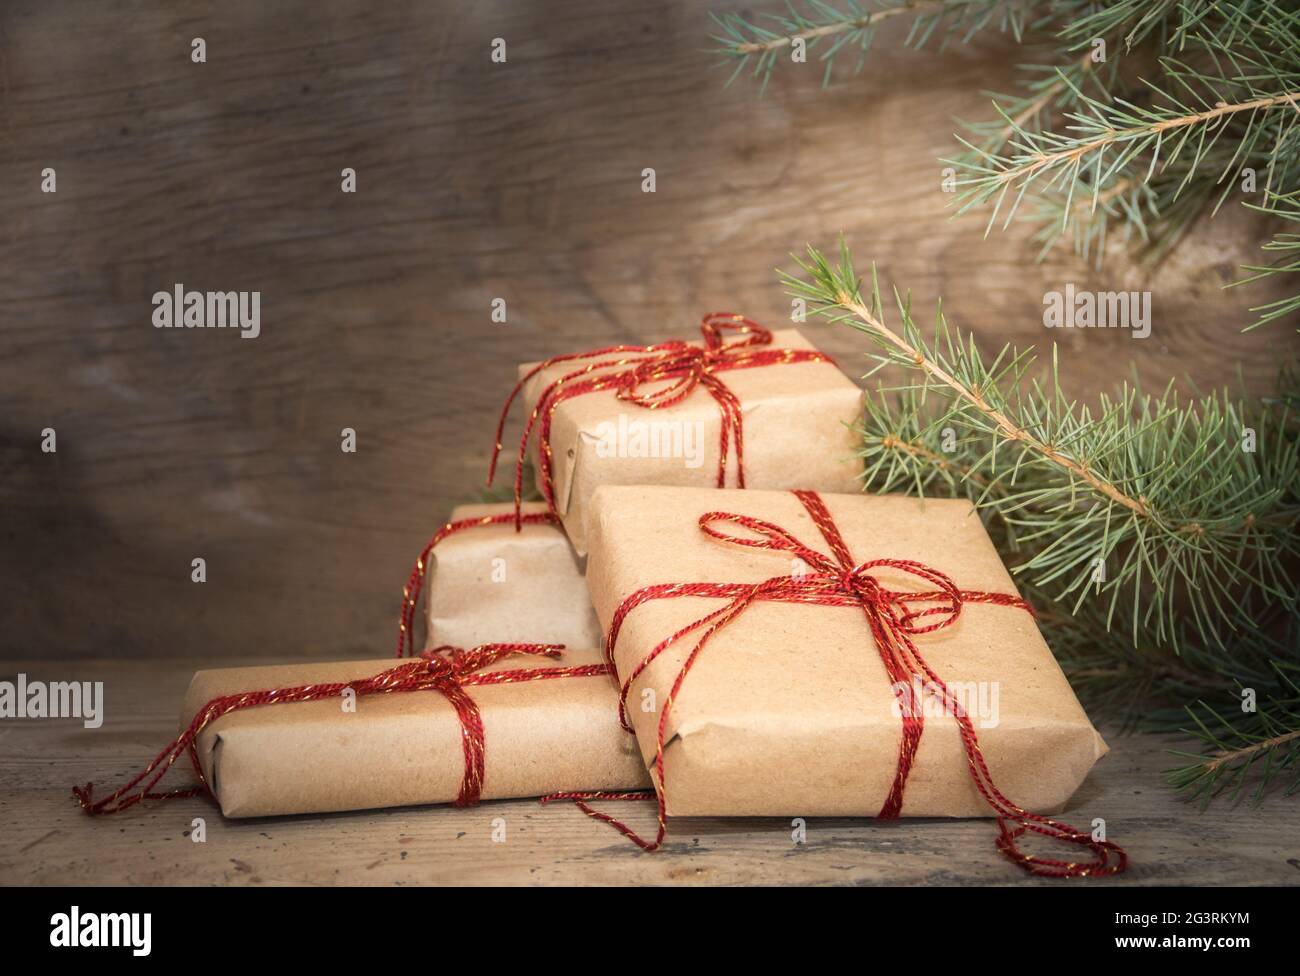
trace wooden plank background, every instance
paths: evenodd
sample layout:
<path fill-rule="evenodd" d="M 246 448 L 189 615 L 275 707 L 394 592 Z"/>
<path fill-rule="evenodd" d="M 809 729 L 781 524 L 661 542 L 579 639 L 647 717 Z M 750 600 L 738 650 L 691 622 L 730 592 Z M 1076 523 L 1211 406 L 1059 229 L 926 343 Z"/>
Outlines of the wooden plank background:
<path fill-rule="evenodd" d="M 1062 285 L 1153 290 L 1154 336 L 1138 343 L 1122 332 L 1064 334 L 1065 371 L 1073 391 L 1089 396 L 1132 366 L 1149 383 L 1180 375 L 1208 385 L 1233 378 L 1238 363 L 1252 387 L 1269 384 L 1282 345 L 1295 348 L 1285 326 L 1239 336 L 1246 303 L 1272 296 L 1220 291 L 1240 262 L 1255 259 L 1260 230 L 1233 206 L 1149 277 L 1121 254 L 1099 273 L 1064 252 L 1036 266 L 1022 230 L 984 240 L 981 218 L 950 220 L 936 158 L 952 148 L 953 117 L 987 114 L 982 89 L 1007 90 L 1022 52 L 996 33 L 942 54 L 899 49 L 900 23 L 884 29 L 866 71 L 821 91 L 817 64 L 780 71 L 765 99 L 745 82 L 728 89 L 707 48 L 706 3 L 590 0 L 422 2 L 126 2 L 7 0 L 0 14 L 0 656 L 132 656 L 364 656 L 390 647 L 399 589 L 416 551 L 452 503 L 473 493 L 484 470 L 492 423 L 517 361 L 610 342 L 688 334 L 705 310 L 736 309 L 777 324 L 790 312 L 772 270 L 807 242 L 830 245 L 842 230 L 858 252 L 927 305 L 943 294 L 954 319 L 988 345 L 1043 342 L 1041 294 Z M 149 296 L 178 282 L 202 290 L 260 290 L 262 337 L 153 329 Z M 818 325 L 813 337 L 857 374 L 863 343 L 857 335 Z M 358 430 L 358 453 L 339 452 L 340 428 Z M 40 453 L 41 428 L 57 428 L 58 454 Z M 340 193 L 341 168 L 357 169 L 359 193 Z M 491 324 L 489 302 L 506 298 L 510 322 Z M 508 63 L 489 61 L 491 38 L 508 40 Z M 191 38 L 207 40 L 208 63 L 190 63 Z M 207 559 L 208 583 L 189 582 L 193 557 Z M 40 193 L 40 171 L 56 168 L 58 193 Z M 657 193 L 640 192 L 642 168 L 657 169 Z"/>

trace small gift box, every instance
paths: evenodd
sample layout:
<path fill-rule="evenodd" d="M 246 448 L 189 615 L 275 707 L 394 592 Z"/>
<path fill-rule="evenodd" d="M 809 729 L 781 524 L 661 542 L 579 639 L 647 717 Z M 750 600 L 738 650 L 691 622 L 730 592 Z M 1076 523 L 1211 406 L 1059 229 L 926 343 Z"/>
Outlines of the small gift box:
<path fill-rule="evenodd" d="M 521 366 L 517 394 L 523 397 L 531 418 L 517 462 L 521 467 L 529 437 L 537 437 L 537 483 L 551 511 L 558 515 L 579 555 L 587 551 L 587 512 L 592 493 L 598 486 L 643 484 L 759 488 L 810 487 L 821 491 L 857 491 L 862 464 L 852 427 L 860 418 L 862 391 L 795 329 L 769 331 L 740 316 L 721 313 L 705 317 L 702 342 L 671 341 L 649 346 L 617 346 Z"/>
<path fill-rule="evenodd" d="M 471 647 L 484 642 L 530 640 L 581 648 L 600 647 L 601 636 L 578 560 L 557 520 L 549 517 L 543 503 L 525 503 L 520 507 L 524 519 L 518 532 L 513 521 L 513 504 L 461 505 L 453 510 L 450 523 L 467 527 L 447 534 L 427 552 L 427 647 L 446 645 Z"/>
<path fill-rule="evenodd" d="M 1037 815 L 1061 808 L 1107 748 L 1082 709 L 969 502 L 902 497 L 602 485 L 594 494 L 589 522 L 588 582 L 618 680 L 626 690 L 624 712 L 655 775 L 663 815 L 754 815 L 999 816 L 1007 846 L 1027 828 L 1093 847 L 1100 860 L 1087 871 L 1115 870 L 1112 848 Z"/>
<path fill-rule="evenodd" d="M 631 736 L 618 726 L 616 694 L 598 651 L 529 645 L 486 646 L 468 651 L 446 650 L 417 659 L 248 667 L 197 672 L 185 697 L 181 736 L 164 755 L 179 756 L 190 749 L 224 815 L 238 817 L 309 813 L 532 796 L 563 790 L 611 790 L 646 785 L 647 777 Z M 117 797 L 108 800 L 109 811 L 124 803 Z M 128 804 L 139 787 L 123 792 Z"/>

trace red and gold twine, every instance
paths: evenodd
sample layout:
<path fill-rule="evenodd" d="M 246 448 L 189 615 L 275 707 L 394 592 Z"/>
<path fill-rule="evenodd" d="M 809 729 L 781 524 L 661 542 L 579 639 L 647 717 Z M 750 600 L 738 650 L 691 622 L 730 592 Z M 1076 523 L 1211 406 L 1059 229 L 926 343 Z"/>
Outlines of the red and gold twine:
<path fill-rule="evenodd" d="M 1033 612 L 1022 598 L 1009 594 L 962 590 L 944 573 L 909 559 L 875 559 L 856 564 L 824 501 L 813 491 L 795 493 L 817 526 L 833 554 L 833 559 L 801 543 L 788 531 L 768 521 L 731 513 L 709 512 L 699 518 L 700 529 L 714 539 L 728 544 L 795 555 L 807 568 L 807 572 L 781 575 L 755 584 L 690 583 L 660 584 L 639 589 L 623 600 L 613 616 L 605 645 L 606 663 L 618 681 L 614 651 L 622 623 L 631 612 L 648 601 L 689 596 L 726 599 L 726 604 L 681 628 L 652 648 L 620 683 L 620 720 L 631 731 L 625 704 L 633 682 L 667 649 L 684 637 L 699 632 L 697 641 L 678 669 L 658 717 L 653 771 L 658 783 L 655 793 L 555 793 L 541 799 L 543 803 L 562 799 L 575 801 L 587 814 L 612 825 L 642 848 L 651 852 L 663 845 L 666 829 L 667 773 L 664 754 L 668 718 L 689 672 L 712 636 L 758 602 L 769 601 L 861 609 L 881 660 L 899 696 L 902 726 L 895 778 L 878 816 L 884 820 L 900 817 L 906 786 L 925 727 L 922 704 L 901 691 L 919 681 L 938 698 L 945 712 L 956 719 L 973 783 L 997 816 L 996 848 L 1031 874 L 1054 877 L 1096 876 L 1120 873 L 1128 865 L 1124 849 L 1056 820 L 1028 812 L 1007 798 L 994 784 L 972 723 L 958 699 L 923 658 L 913 639 L 955 624 L 965 604 L 984 603 Z M 657 800 L 659 825 L 653 841 L 643 838 L 619 820 L 590 807 L 592 800 Z M 1086 848 L 1094 856 L 1089 860 L 1069 861 L 1028 854 L 1016 842 L 1029 832 Z M 872 572 L 881 569 L 907 574 L 924 582 L 926 588 L 914 591 L 888 590 Z M 753 536 L 732 535 L 716 526 L 728 522 L 748 530 Z"/>
<path fill-rule="evenodd" d="M 702 347 L 678 339 L 651 345 L 619 345 L 553 357 L 534 366 L 515 385 L 501 410 L 487 482 L 492 483 L 503 444 L 503 432 L 513 402 L 530 380 L 542 371 L 562 363 L 583 364 L 544 386 L 526 423 L 516 461 L 514 487 L 516 514 L 522 503 L 523 474 L 530 440 L 536 430 L 539 448 L 539 488 L 550 512 L 556 512 L 551 428 L 555 410 L 569 398 L 602 391 L 613 391 L 619 401 L 650 410 L 663 409 L 680 403 L 701 387 L 716 400 L 721 417 L 717 487 L 725 487 L 727 463 L 732 445 L 735 451 L 737 487 L 745 488 L 743 421 L 741 403 L 719 375 L 726 371 L 803 362 L 834 362 L 825 354 L 813 349 L 771 349 L 772 332 L 740 314 L 718 312 L 705 315 L 701 325 Z"/>
<path fill-rule="evenodd" d="M 465 768 L 455 805 L 467 806 L 478 802 L 484 785 L 486 750 L 484 727 L 479 707 L 466 691 L 469 687 L 561 678 L 608 675 L 608 668 L 602 664 L 484 670 L 510 655 L 533 655 L 553 659 L 559 657 L 564 645 L 521 643 L 492 643 L 466 650 L 445 646 L 425 651 L 419 659 L 406 661 L 373 676 L 352 681 L 322 683 L 236 693 L 213 698 L 200 709 L 187 728 L 163 749 L 142 771 L 110 795 L 96 801 L 93 797 L 93 784 L 72 788 L 86 813 L 94 815 L 122 812 L 140 801 L 191 797 L 206 793 L 215 798 L 202 769 L 197 750 L 198 737 L 211 724 L 229 713 L 255 707 L 341 698 L 348 689 L 358 697 L 374 695 L 432 691 L 440 694 L 454 707 L 461 725 Z M 200 785 L 157 793 L 156 786 L 181 756 L 188 753 Z"/>

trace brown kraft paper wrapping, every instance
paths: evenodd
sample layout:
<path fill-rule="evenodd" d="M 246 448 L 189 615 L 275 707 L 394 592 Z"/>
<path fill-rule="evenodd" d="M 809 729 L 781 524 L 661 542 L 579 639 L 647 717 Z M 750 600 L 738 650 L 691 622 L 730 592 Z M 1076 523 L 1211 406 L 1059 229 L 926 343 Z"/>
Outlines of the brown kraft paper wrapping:
<path fill-rule="evenodd" d="M 586 518 L 590 497 L 597 486 L 646 484 L 715 487 L 720 454 L 721 421 L 718 404 L 707 391 L 698 387 L 686 400 L 671 407 L 648 409 L 618 401 L 614 391 L 601 391 L 568 398 L 555 409 L 551 431 L 556 508 L 579 555 L 587 552 Z M 862 391 L 830 362 L 804 362 L 722 371 L 716 375 L 738 396 L 742 407 L 746 488 L 809 488 L 820 491 L 851 492 L 859 489 L 860 445 L 850 428 L 860 419 Z M 691 445 L 691 456 L 622 456 L 638 450 L 632 435 L 612 442 L 627 449 L 612 451 L 602 447 L 602 432 L 617 433 L 624 422 L 629 430 L 669 432 L 663 441 Z M 524 386 L 523 395 L 530 413 L 547 385 L 576 368 L 574 363 L 560 363 L 542 371 Z M 811 349 L 816 348 L 795 329 L 775 330 L 770 349 Z M 729 451 L 726 485 L 736 486 L 736 451 Z M 536 364 L 523 364 L 521 377 Z"/>
<path fill-rule="evenodd" d="M 891 684 L 861 609 L 757 602 L 714 634 L 697 659 L 672 707 L 665 733 L 668 815 L 877 815 L 895 776 L 902 725 Z M 995 783 L 1011 800 L 1036 813 L 1059 811 L 1106 750 L 1028 612 L 1011 607 L 966 603 L 953 626 L 914 638 L 921 654 L 945 684 L 983 683 L 986 707 L 997 692 L 996 707 L 968 708 Z M 591 505 L 588 580 L 597 614 L 606 629 L 620 601 L 644 585 L 687 582 L 756 583 L 795 569 L 790 554 L 744 548 L 710 539 L 697 527 L 700 515 L 715 510 L 761 518 L 786 529 L 809 548 L 831 554 L 822 535 L 795 495 L 784 492 L 605 486 L 596 491 Z M 916 560 L 949 576 L 960 589 L 1015 594 L 1013 582 L 969 502 L 904 496 L 822 495 L 856 562 L 884 558 Z M 923 735 L 904 795 L 902 816 L 989 816 L 993 814 L 973 784 L 954 718 L 927 708 Z M 717 598 L 679 597 L 646 602 L 626 616 L 614 655 L 620 676 L 628 675 L 642 657 L 667 636 L 726 602 Z M 634 683 L 628 697 L 628 713 L 647 764 L 653 760 L 659 712 L 642 709 L 644 689 L 653 688 L 655 701 L 663 702 L 682 662 L 700 637 L 697 631 L 670 646 Z M 931 588 L 891 568 L 874 571 L 885 588 L 913 591 Z"/>
<path fill-rule="evenodd" d="M 518 533 L 512 523 L 477 526 L 449 535 L 430 551 L 427 575 L 427 647 L 447 645 L 469 648 L 486 642 L 516 642 L 557 643 L 579 648 L 600 647 L 601 636 L 579 562 L 558 524 L 525 524 Z M 508 504 L 461 505 L 452 511 L 451 521 L 513 512 L 515 506 Z M 521 506 L 524 514 L 546 512 L 545 504 L 530 502 Z"/>
<path fill-rule="evenodd" d="M 357 696 L 355 713 L 343 712 L 340 699 L 265 705 L 232 712 L 217 720 L 199 736 L 197 747 L 204 772 L 227 818 L 326 812 L 450 802 L 457 798 L 464 772 L 461 726 L 453 706 L 436 690 Z M 483 799 L 539 796 L 552 791 L 638 789 L 649 783 L 632 738 L 619 725 L 616 714 L 617 696 L 607 674 L 471 686 L 465 689 L 481 710 L 486 754 Z M 399 662 L 390 660 L 251 667 L 201 671 L 194 676 L 183 703 L 182 728 L 211 698 L 236 692 L 359 679 L 377 674 Z M 483 671 L 601 663 L 599 651 L 569 648 L 555 661 L 514 654 Z"/>

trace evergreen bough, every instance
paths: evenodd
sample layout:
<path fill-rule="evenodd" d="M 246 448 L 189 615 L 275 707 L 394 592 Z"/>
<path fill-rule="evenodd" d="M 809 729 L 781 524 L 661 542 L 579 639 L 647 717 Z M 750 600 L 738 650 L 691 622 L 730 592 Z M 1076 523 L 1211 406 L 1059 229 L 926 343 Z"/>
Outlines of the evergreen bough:
<path fill-rule="evenodd" d="M 1300 626 L 1297 622 L 1297 561 L 1300 551 L 1300 395 L 1293 373 L 1283 372 L 1278 396 L 1181 395 L 1172 384 L 1157 395 L 1129 384 L 1089 405 L 1067 397 L 1059 381 L 1056 348 L 1043 380 L 1031 353 L 1006 346 L 990 357 L 938 312 L 928 335 L 914 320 L 909 296 L 893 291 L 896 325 L 890 325 L 875 270 L 865 290 L 845 244 L 834 261 L 811 247 L 794 272 L 781 274 L 790 294 L 807 302 L 808 311 L 863 332 L 876 344 L 870 376 L 884 370 L 898 380 L 869 394 L 861 430 L 866 486 L 869 491 L 970 497 L 1024 589 L 1039 610 L 1052 647 L 1082 698 L 1143 727 L 1187 734 L 1201 746 L 1167 775 L 1171 784 L 1203 800 L 1223 792 L 1258 795 L 1281 778 L 1288 793 L 1300 789 Z"/>
<path fill-rule="evenodd" d="M 957 171 L 954 205 L 959 212 L 987 208 L 989 230 L 1019 217 L 1035 223 L 1044 252 L 1064 237 L 1081 254 L 1100 262 L 1108 236 L 1117 232 L 1153 260 L 1168 252 L 1199 217 L 1216 213 L 1229 198 L 1270 216 L 1281 229 L 1263 246 L 1268 259 L 1247 268 L 1241 283 L 1300 273 L 1300 201 L 1296 194 L 1300 163 L 1300 4 L 1290 0 L 879 0 L 804 1 L 752 19 L 737 13 L 715 14 L 715 43 L 738 75 L 748 70 L 765 86 L 778 65 L 803 57 L 824 62 L 823 83 L 829 83 L 834 65 L 847 56 L 861 72 L 882 21 L 911 19 L 904 43 L 915 48 L 965 42 L 985 31 L 999 31 L 1048 55 L 1044 62 L 1023 65 L 1025 81 L 1015 93 L 991 93 L 993 113 L 985 120 L 964 123 L 957 154 L 943 161 Z M 1255 307 L 1254 327 L 1300 314 L 1300 283 L 1296 295 Z"/>

